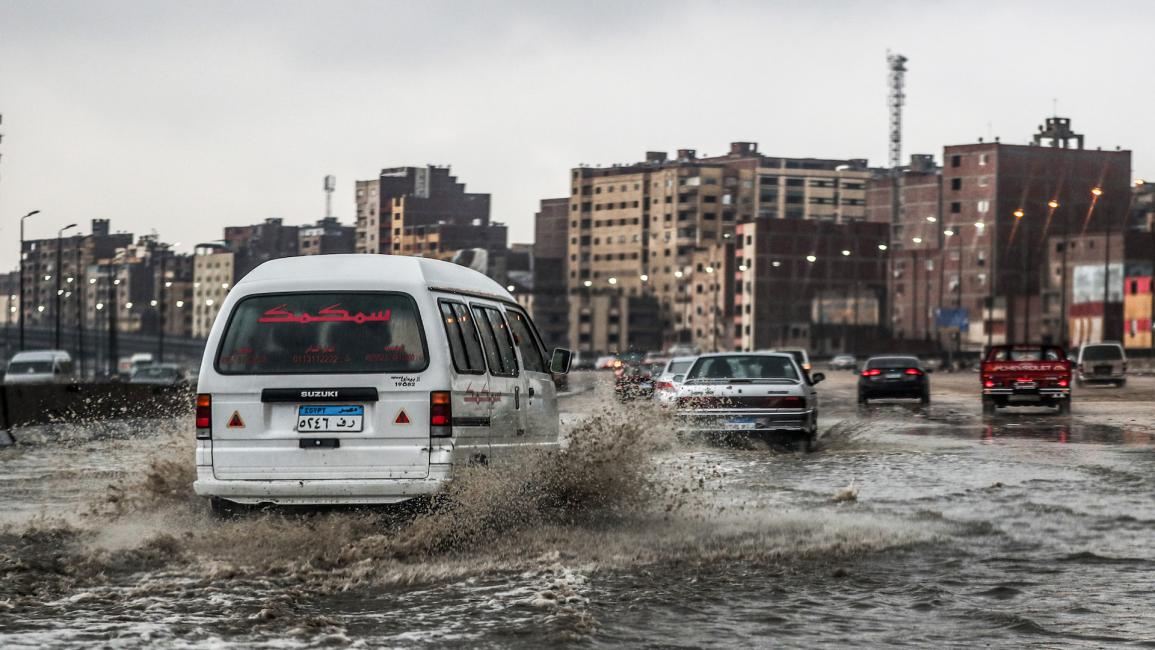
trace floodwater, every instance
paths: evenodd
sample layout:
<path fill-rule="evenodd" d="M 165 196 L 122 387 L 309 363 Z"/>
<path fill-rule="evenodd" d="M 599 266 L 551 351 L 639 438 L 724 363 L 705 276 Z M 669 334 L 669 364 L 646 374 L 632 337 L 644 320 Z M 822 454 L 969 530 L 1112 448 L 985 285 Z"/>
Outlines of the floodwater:
<path fill-rule="evenodd" d="M 560 457 L 528 459 L 517 478 L 481 469 L 464 476 L 437 510 L 258 514 L 236 521 L 216 522 L 190 490 L 193 428 L 185 421 L 151 420 L 19 431 L 16 444 L 0 451 L 0 647 L 451 647 L 481 647 L 990 646 L 1155 646 L 1155 438 L 1078 416 L 1066 420 L 1047 413 L 1008 413 L 984 422 L 975 399 L 947 398 L 924 413 L 893 405 L 855 413 L 847 386 L 825 389 L 820 451 L 805 455 L 760 448 L 737 449 L 675 443 L 663 418 L 645 405 L 607 406 L 606 386 L 597 389 L 563 401 L 570 446 Z M 1121 405 L 1147 418 L 1148 404 Z"/>

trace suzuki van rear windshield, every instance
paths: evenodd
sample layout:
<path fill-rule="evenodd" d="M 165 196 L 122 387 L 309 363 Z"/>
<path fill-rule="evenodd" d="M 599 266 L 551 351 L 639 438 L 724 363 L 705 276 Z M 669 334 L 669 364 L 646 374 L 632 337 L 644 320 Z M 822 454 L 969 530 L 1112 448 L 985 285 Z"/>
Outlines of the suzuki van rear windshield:
<path fill-rule="evenodd" d="M 428 367 L 427 350 L 417 306 L 409 295 L 395 293 L 284 293 L 252 296 L 239 301 L 229 318 L 217 357 L 217 371 L 223 374 L 322 374 L 418 372 Z"/>

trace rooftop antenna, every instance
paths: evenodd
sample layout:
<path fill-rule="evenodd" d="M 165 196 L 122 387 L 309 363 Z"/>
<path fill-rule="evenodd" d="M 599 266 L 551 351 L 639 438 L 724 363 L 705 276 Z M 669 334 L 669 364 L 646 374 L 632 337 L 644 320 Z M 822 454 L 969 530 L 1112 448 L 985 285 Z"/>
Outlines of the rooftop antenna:
<path fill-rule="evenodd" d="M 887 57 L 889 72 L 889 92 L 888 101 L 890 112 L 889 164 L 892 169 L 898 169 L 901 164 L 902 147 L 901 138 L 902 107 L 905 101 L 904 87 L 905 65 L 907 58 L 899 54 L 891 54 L 888 50 Z"/>
<path fill-rule="evenodd" d="M 325 218 L 332 218 L 332 195 L 336 187 L 336 180 L 334 175 L 326 175 L 324 178 L 323 188 L 326 194 L 325 207 Z"/>

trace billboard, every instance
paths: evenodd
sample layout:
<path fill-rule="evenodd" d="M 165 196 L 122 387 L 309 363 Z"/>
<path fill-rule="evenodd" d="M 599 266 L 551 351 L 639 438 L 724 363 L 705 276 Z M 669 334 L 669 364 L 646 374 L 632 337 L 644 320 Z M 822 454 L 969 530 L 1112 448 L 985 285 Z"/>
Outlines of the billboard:
<path fill-rule="evenodd" d="M 936 327 L 941 330 L 965 332 L 969 332 L 969 314 L 967 308 L 939 308 L 935 310 L 935 317 Z"/>
<path fill-rule="evenodd" d="M 1072 304 L 1099 303 L 1103 302 L 1104 278 L 1104 265 L 1099 263 L 1094 265 L 1082 265 L 1074 267 L 1072 290 Z M 1123 263 L 1112 263 L 1109 267 L 1109 287 L 1108 302 L 1123 302 Z"/>
<path fill-rule="evenodd" d="M 875 295 L 862 294 L 858 296 L 834 295 L 826 295 L 813 298 L 811 309 L 811 323 L 826 324 L 872 326 L 879 324 L 879 302 Z"/>

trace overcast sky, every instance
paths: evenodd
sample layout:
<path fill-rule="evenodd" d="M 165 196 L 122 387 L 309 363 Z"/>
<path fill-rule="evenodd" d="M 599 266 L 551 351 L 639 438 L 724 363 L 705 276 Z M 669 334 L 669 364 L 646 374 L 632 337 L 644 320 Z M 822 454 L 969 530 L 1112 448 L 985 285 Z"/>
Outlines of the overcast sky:
<path fill-rule="evenodd" d="M 909 57 L 903 152 L 941 153 L 941 147 L 999 134 L 1005 142 L 1025 142 L 1052 109 L 1052 99 L 1093 147 L 1133 149 L 1134 175 L 1155 174 L 1155 129 L 1147 129 L 1155 95 L 1151 76 L 1155 6 L 1149 3 L 867 2 L 454 2 L 61 2 L 0 0 L 0 243 L 0 269 L 16 266 L 18 217 L 35 208 L 43 213 L 28 221 L 28 238 L 52 236 L 67 223 L 110 217 L 114 230 L 157 234 L 183 247 L 221 237 L 221 228 L 280 217 L 295 225 L 323 216 L 322 176 L 336 174 L 335 215 L 353 222 L 353 181 L 373 178 L 382 166 L 449 164 L 471 191 L 492 193 L 493 219 L 510 224 L 510 241 L 529 241 L 538 199 L 567 195 L 569 167 L 637 161 L 648 150 L 696 149 L 707 154 L 723 153 L 731 140 L 754 140 L 771 155 L 865 158 L 881 166 L 887 156 L 886 49 Z"/>

